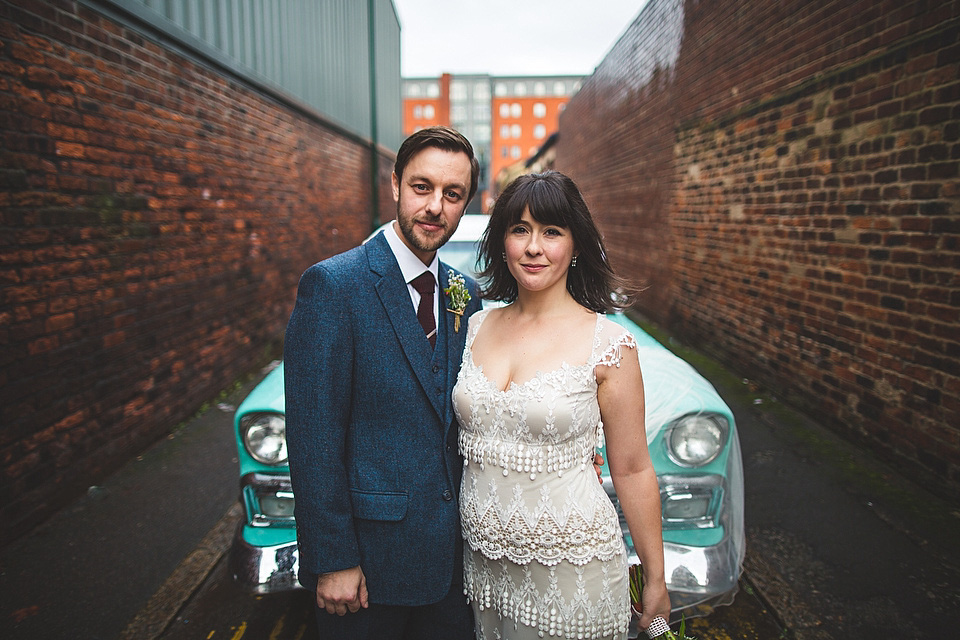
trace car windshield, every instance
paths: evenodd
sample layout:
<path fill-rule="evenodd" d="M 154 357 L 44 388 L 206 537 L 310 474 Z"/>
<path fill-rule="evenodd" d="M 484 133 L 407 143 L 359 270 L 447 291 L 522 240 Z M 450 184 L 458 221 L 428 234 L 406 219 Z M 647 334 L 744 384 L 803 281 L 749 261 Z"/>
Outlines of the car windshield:
<path fill-rule="evenodd" d="M 460 271 L 476 278 L 478 273 L 477 268 L 480 241 L 489 221 L 489 217 L 481 214 L 466 214 L 461 218 L 457 230 L 448 242 L 438 251 L 440 260 Z"/>
<path fill-rule="evenodd" d="M 438 251 L 440 260 L 457 270 L 461 272 L 469 275 L 476 279 L 477 277 L 477 269 L 478 241 L 457 241 L 451 240 Z"/>

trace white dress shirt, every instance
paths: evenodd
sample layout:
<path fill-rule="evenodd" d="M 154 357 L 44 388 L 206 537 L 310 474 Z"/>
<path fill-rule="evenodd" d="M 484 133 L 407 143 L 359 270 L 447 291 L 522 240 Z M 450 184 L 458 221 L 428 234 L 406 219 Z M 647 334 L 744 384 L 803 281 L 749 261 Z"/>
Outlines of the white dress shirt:
<path fill-rule="evenodd" d="M 414 254 L 400 238 L 395 228 L 395 222 L 384 226 L 384 235 L 398 263 L 403 278 L 407 284 L 414 310 L 416 313 L 421 297 L 411 284 L 412 280 L 426 271 L 430 271 L 434 277 L 434 301 L 433 310 L 436 327 L 439 327 L 438 307 L 439 297 L 439 260 L 436 254 L 429 266 L 425 266 L 423 262 Z"/>

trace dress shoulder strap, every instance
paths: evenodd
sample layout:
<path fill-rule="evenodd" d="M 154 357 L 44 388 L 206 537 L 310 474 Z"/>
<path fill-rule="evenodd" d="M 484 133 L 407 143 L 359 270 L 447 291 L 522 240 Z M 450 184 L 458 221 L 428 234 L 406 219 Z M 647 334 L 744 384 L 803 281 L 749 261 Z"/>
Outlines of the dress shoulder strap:
<path fill-rule="evenodd" d="M 482 323 L 491 309 L 483 309 L 470 316 L 468 320 L 468 330 L 466 342 L 471 348 Z"/>
<path fill-rule="evenodd" d="M 605 318 L 602 314 L 598 314 L 598 321 L 594 347 L 595 357 L 591 359 L 594 365 L 615 366 L 619 367 L 623 357 L 622 347 L 626 347 L 636 353 L 637 349 L 637 343 L 635 338 L 629 330 Z"/>

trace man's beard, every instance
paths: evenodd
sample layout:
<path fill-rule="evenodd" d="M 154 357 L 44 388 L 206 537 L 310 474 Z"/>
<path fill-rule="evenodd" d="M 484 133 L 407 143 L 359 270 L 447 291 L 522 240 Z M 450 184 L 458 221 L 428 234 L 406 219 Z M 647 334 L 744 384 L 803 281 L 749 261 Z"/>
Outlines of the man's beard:
<path fill-rule="evenodd" d="M 418 236 L 415 232 L 415 223 L 412 217 L 401 216 L 401 209 L 399 201 L 397 204 L 397 219 L 402 235 L 411 246 L 420 251 L 427 252 L 433 252 L 437 250 L 445 244 L 453 234 L 453 230 L 446 226 L 443 233 L 439 237 L 433 238 L 423 238 Z M 441 223 L 442 218 L 438 218 L 438 223 Z"/>

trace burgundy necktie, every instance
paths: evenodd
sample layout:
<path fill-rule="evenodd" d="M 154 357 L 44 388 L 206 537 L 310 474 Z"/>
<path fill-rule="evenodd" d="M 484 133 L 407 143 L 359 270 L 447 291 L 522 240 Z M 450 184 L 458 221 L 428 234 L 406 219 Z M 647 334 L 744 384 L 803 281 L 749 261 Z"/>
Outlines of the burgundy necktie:
<path fill-rule="evenodd" d="M 417 310 L 417 317 L 430 343 L 431 347 L 435 347 L 436 337 L 436 323 L 434 315 L 434 303 L 435 279 L 433 275 L 430 271 L 426 271 L 412 280 L 411 283 L 414 288 L 420 295 L 420 299 Z"/>

